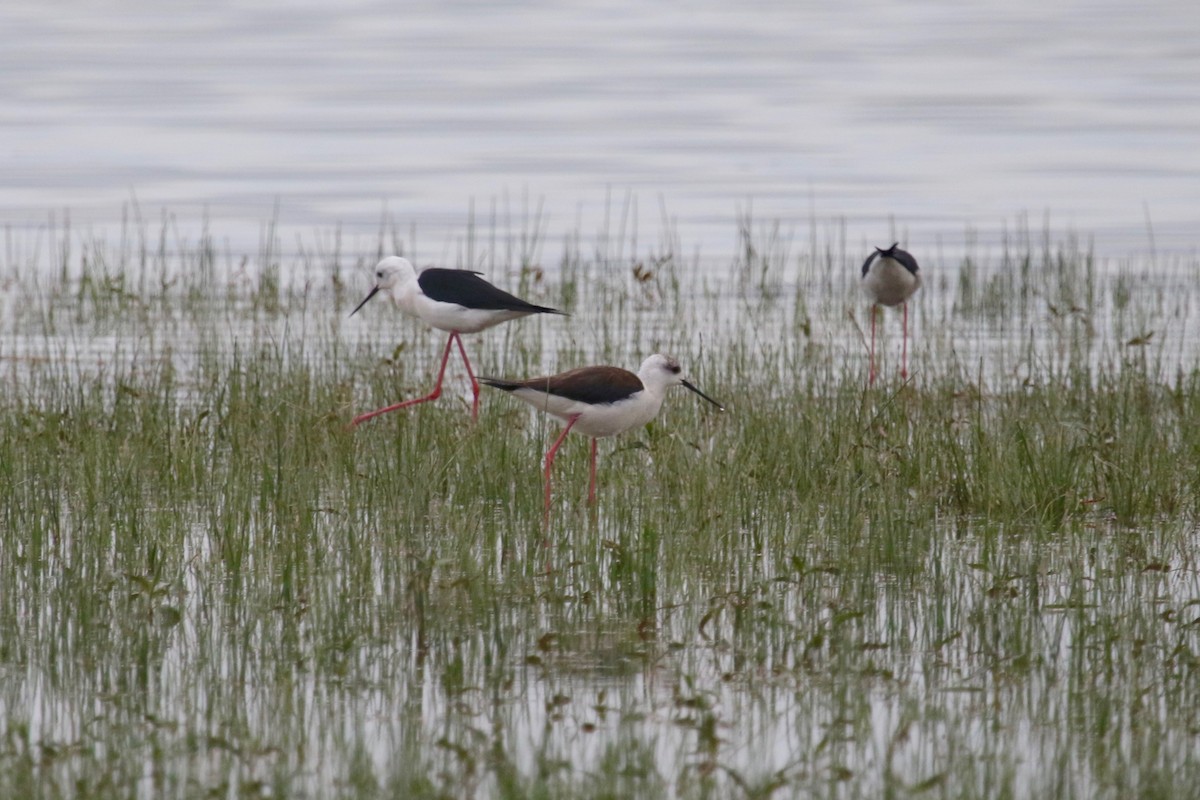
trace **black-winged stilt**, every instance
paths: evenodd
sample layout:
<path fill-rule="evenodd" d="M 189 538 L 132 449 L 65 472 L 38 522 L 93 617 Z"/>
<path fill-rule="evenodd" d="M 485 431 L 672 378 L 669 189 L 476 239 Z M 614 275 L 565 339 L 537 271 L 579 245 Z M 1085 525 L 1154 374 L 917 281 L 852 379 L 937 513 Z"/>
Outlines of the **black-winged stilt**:
<path fill-rule="evenodd" d="M 907 301 L 921 285 L 918 263 L 911 254 L 899 248 L 895 242 L 889 249 L 877 248 L 865 261 L 862 268 L 862 286 L 872 301 L 871 314 L 871 334 L 869 376 L 869 385 L 873 385 L 876 375 L 875 359 L 876 317 L 879 304 L 890 307 L 903 305 L 903 347 L 901 379 L 907 379 Z"/>
<path fill-rule="evenodd" d="M 387 294 L 401 311 L 418 318 L 430 326 L 449 333 L 434 389 L 426 396 L 407 400 L 359 415 L 351 422 L 354 426 L 385 413 L 439 398 L 451 347 L 456 341 L 471 382 L 473 395 L 472 418 L 477 416 L 480 388 L 467 356 L 460 334 L 478 332 L 507 321 L 538 313 L 565 314 L 555 309 L 533 304 L 512 295 L 492 285 L 474 271 L 442 268 L 426 268 L 418 273 L 406 258 L 391 256 L 380 261 L 375 270 L 376 284 L 350 315 L 355 314 L 380 291 Z"/>
<path fill-rule="evenodd" d="M 525 402 L 566 422 L 566 426 L 545 456 L 545 498 L 547 514 L 550 507 L 552 466 L 557 451 L 569 432 L 574 431 L 592 437 L 590 468 L 589 503 L 595 503 L 597 439 L 616 435 L 650 422 L 659 412 L 667 388 L 679 384 L 694 392 L 723 411 L 724 407 L 683 378 L 679 363 L 668 356 L 655 354 L 645 360 L 636 374 L 625 369 L 611 366 L 582 367 L 554 375 L 523 380 L 510 380 L 480 377 L 482 383 L 508 392 Z"/>

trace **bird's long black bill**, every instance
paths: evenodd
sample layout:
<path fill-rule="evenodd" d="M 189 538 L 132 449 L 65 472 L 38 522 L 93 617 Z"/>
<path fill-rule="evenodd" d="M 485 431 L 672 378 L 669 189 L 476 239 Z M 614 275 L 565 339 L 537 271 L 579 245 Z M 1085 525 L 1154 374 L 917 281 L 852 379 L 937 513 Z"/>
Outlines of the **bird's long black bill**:
<path fill-rule="evenodd" d="M 380 288 L 377 284 L 349 315 L 352 316 L 356 313 L 370 300 L 371 300 L 380 289 Z"/>
<path fill-rule="evenodd" d="M 681 382 L 683 386 L 695 393 L 715 406 L 721 411 L 725 410 L 724 406 L 703 392 L 694 385 L 685 380 Z"/>

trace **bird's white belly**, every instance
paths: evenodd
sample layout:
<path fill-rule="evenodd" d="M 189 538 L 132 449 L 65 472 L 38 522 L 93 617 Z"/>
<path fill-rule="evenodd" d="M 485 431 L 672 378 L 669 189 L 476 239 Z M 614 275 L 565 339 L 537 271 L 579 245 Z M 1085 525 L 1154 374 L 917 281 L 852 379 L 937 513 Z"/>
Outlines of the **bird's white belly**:
<path fill-rule="evenodd" d="M 544 411 L 565 421 L 578 414 L 579 418 L 571 430 L 589 436 L 598 438 L 611 436 L 648 424 L 656 415 L 661 405 L 661 399 L 641 392 L 625 400 L 609 404 L 592 405 L 529 389 L 517 389 L 513 394 L 536 409 Z"/>
<path fill-rule="evenodd" d="M 417 297 L 413 305 L 412 312 L 428 325 L 434 328 L 449 332 L 456 331 L 462 333 L 474 333 L 527 314 L 520 311 L 471 309 L 455 304 L 430 300 L 424 297 Z"/>
<path fill-rule="evenodd" d="M 863 281 L 864 291 L 876 302 L 885 306 L 895 306 L 904 302 L 916 291 L 920 284 L 920 277 L 908 271 L 904 266 L 892 259 L 884 258 L 874 264 Z"/>

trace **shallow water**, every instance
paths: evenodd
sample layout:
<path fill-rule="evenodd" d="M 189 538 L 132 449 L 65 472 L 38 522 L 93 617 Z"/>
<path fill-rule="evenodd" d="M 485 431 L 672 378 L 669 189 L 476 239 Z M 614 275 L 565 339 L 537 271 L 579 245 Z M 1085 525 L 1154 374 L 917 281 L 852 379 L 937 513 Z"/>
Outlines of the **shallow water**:
<path fill-rule="evenodd" d="M 454 793 L 497 796 L 506 767 L 573 786 L 612 779 L 646 790 L 663 780 L 668 795 L 771 782 L 823 796 L 876 796 L 885 789 L 934 779 L 962 795 L 991 797 L 999 785 L 1015 785 L 1035 796 L 1093 796 L 1088 787 L 1099 778 L 1111 797 L 1113 779 L 1089 752 L 1094 748 L 1127 766 L 1157 734 L 1160 757 L 1186 774 L 1194 753 L 1180 726 L 1193 716 L 1186 708 L 1143 710 L 1144 726 L 1103 719 L 1109 706 L 1156 705 L 1161 687 L 1151 664 L 1168 669 L 1171 696 L 1193 697 L 1184 668 L 1156 640 L 1154 656 L 1107 636 L 1172 638 L 1190 648 L 1197 636 L 1181 625 L 1200 589 L 1194 564 L 1154 565 L 1129 578 L 1109 530 L 1055 544 L 1015 535 L 985 543 L 972 534 L 936 548 L 918 589 L 910 576 L 874 577 L 878 590 L 851 597 L 839 570 L 824 571 L 816 551 L 807 572 L 767 555 L 695 597 L 685 584 L 659 587 L 647 619 L 635 629 L 628 610 L 606 604 L 639 603 L 639 589 L 626 579 L 602 580 L 614 552 L 597 554 L 600 570 L 574 560 L 593 557 L 562 541 L 549 556 L 558 573 L 539 582 L 538 597 L 497 594 L 484 618 L 425 620 L 406 587 L 421 574 L 376 560 L 373 599 L 355 612 L 357 599 L 340 595 L 357 557 L 336 549 L 312 576 L 298 612 L 279 607 L 271 582 L 247 577 L 279 566 L 247 560 L 241 592 L 233 592 L 211 550 L 213 532 L 200 525 L 186 538 L 181 586 L 148 588 L 127 576 L 103 575 L 136 611 L 144 604 L 161 630 L 121 631 L 120 640 L 143 639 L 145 663 L 124 663 L 87 632 L 64 629 L 70 614 L 52 605 L 31 610 L 68 650 L 94 650 L 97 664 L 68 660 L 48 672 L 32 668 L 6 697 L 30 710 L 29 738 L 47 748 L 45 774 L 96 780 L 108 746 L 124 750 L 108 767 L 137 781 L 128 787 L 137 797 L 176 796 L 183 786 L 269 797 L 274 779 L 304 797 L 422 772 Z M 428 564 L 431 590 L 452 593 L 458 570 L 445 560 Z M 1110 670 L 1126 675 L 1133 661 L 1146 662 L 1146 686 L 1105 682 Z M 1094 740 L 1105 723 L 1135 738 L 1128 743 Z M 70 595 L 63 570 L 39 591 Z M 29 641 L 38 656 L 55 651 L 56 641 Z M 329 638 L 329 625 L 348 625 L 347 639 Z M 1158 532 L 1139 533 L 1153 549 Z"/>
<path fill-rule="evenodd" d="M 995 796 L 997 787 L 1019 786 L 1032 796 L 1121 797 L 1139 785 L 1136 771 L 1162 764 L 1161 777 L 1182 786 L 1196 773 L 1193 652 L 1200 652 L 1194 524 L 1157 519 L 1131 532 L 1097 514 L 1056 533 L 988 528 L 987 520 L 950 518 L 917 523 L 906 502 L 858 521 L 848 509 L 871 493 L 869 482 L 831 498 L 807 520 L 756 510 L 794 492 L 786 477 L 768 482 L 737 469 L 742 491 L 700 525 L 675 521 L 706 497 L 628 484 L 592 517 L 566 512 L 561 528 L 540 529 L 540 459 L 553 424 L 491 397 L 477 427 L 465 423 L 466 384 L 456 367 L 438 404 L 331 443 L 344 448 L 352 486 L 324 482 L 282 420 L 311 432 L 340 426 L 368 400 L 363 384 L 379 373 L 398 396 L 426 386 L 444 340 L 381 304 L 345 318 L 359 298 L 325 280 L 286 288 L 213 278 L 210 295 L 176 284 L 165 295 L 125 293 L 98 279 L 10 287 L 0 361 L 12 398 L 47 398 L 18 412 L 27 453 L 61 453 L 11 486 L 19 519 L 0 549 L 3 642 L 0 764 L 60 786 L 129 787 L 135 796 L 378 796 L 505 796 L 545 787 L 564 795 L 697 796 L 779 784 L 785 795 L 872 796 L 928 784 L 952 796 Z M 779 373 L 778 396 L 804 395 L 807 380 L 836 395 L 863 373 L 862 306 L 852 274 L 777 271 L 651 302 L 647 285 L 612 285 L 599 267 L 578 277 L 579 312 L 569 319 L 523 320 L 470 339 L 475 364 L 511 373 L 519 358 L 552 366 L 567 356 L 635 365 L 647 346 L 689 353 L 688 372 L 730 407 L 649 437 L 681 438 L 690 463 L 736 457 L 726 430 L 759 412 L 736 393 L 736 378 Z M 1018 400 L 1028 381 L 1051 381 L 1057 365 L 1106 365 L 1147 355 L 1167 379 L 1195 362 L 1191 298 L 1177 274 L 1121 285 L 1122 272 L 1093 275 L 1077 256 L 1060 272 L 1039 268 L 990 295 L 980 287 L 1021 274 L 998 267 L 928 283 L 914 305 L 914 387 L 952 404 Z M 202 441 L 196 464 L 200 497 L 180 502 L 168 472 L 153 486 L 121 457 L 113 474 L 74 474 L 71 424 L 105 432 L 136 459 L 142 420 L 115 411 L 169 370 L 174 376 L 162 436 L 184 452 Z M 239 405 L 219 399 L 253 377 L 260 349 L 271 363 L 303 363 L 345 387 L 344 406 L 288 395 L 254 410 L 252 429 L 281 437 L 242 462 L 236 433 L 217 433 Z M 642 434 L 604 447 L 604 482 L 627 477 L 671 449 L 639 447 Z M 888 314 L 882 387 L 862 402 L 896 403 L 897 314 Z M 504 491 L 489 491 L 479 447 L 509 448 Z M 580 440 L 563 455 L 562 479 L 586 475 Z M 1157 333 L 1146 348 L 1123 343 L 1146 319 Z M 745 371 L 708 385 L 730 351 Z M 453 430 L 438 448 L 420 437 L 426 422 Z M 929 427 L 900 427 L 878 437 L 919 438 Z M 108 398 L 98 414 L 76 394 Z M 796 333 L 799 316 L 811 318 L 810 339 Z M 236 350 L 241 366 L 213 366 Z M 676 396 L 667 416 L 692 409 Z M 250 487 L 231 502 L 229 485 Z"/>
<path fill-rule="evenodd" d="M 453 2 L 318 4 L 222 2 L 180 10 L 146 2 L 51 7 L 35 3 L 7 4 L 0 12 L 1 221 L 17 230 L 43 226 L 50 214 L 68 211 L 78 229 L 112 231 L 128 205 L 153 222 L 167 208 L 183 230 L 197 230 L 206 215 L 236 253 L 251 252 L 276 205 L 284 248 L 339 227 L 350 243 L 375 243 L 382 218 L 419 233 L 408 245 L 427 260 L 452 261 L 472 202 L 476 219 L 517 217 L 543 203 L 548 261 L 567 232 L 610 237 L 638 228 L 643 247 L 658 241 L 663 208 L 689 246 L 720 255 L 734 248 L 731 220 L 746 209 L 807 234 L 810 223 L 845 222 L 852 249 L 900 238 L 925 252 L 937 243 L 957 252 L 968 230 L 991 243 L 1024 212 L 1056 231 L 1077 230 L 1106 254 L 1193 251 L 1200 155 L 1200 61 L 1190 4 L 1164 1 L 1135 7 L 1113 2 L 955 4 L 856 2 L 836 6 L 761 1 L 736 8 L 708 0 L 662 6 L 618 2 L 486 4 Z"/>

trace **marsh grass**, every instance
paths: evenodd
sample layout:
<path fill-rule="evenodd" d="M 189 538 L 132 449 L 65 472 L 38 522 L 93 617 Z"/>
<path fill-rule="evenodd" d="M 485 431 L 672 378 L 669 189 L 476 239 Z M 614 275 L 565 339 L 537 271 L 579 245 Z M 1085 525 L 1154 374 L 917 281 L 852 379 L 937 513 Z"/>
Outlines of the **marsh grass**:
<path fill-rule="evenodd" d="M 470 341 L 485 372 L 521 375 L 597 361 L 633 365 L 656 349 L 677 355 L 698 384 L 729 406 L 721 415 L 680 390 L 648 428 L 601 444 L 599 506 L 586 509 L 586 440 L 568 441 L 556 465 L 555 508 L 543 524 L 540 459 L 558 428 L 500 393 L 486 396 L 478 424 L 471 425 L 458 372 L 440 401 L 346 430 L 354 412 L 426 390 L 443 339 L 381 311 L 347 323 L 365 256 L 348 265 L 286 264 L 266 245 L 255 268 L 218 256 L 207 239 L 187 248 L 89 245 L 78 259 L 64 243 L 57 272 L 7 264 L 4 401 L 0 406 L 0 796 L 617 797 L 698 796 L 1179 797 L 1199 781 L 1200 685 L 1195 521 L 1200 497 L 1200 398 L 1188 296 L 1123 266 L 1108 271 L 1072 241 L 935 265 L 914 311 L 916 372 L 908 385 L 894 379 L 897 319 L 885 320 L 885 381 L 866 391 L 855 261 L 830 245 L 800 246 L 744 220 L 739 255 L 725 276 L 683 258 L 669 235 L 652 253 L 591 256 L 569 241 L 558 282 L 531 260 L 537 244 L 526 236 L 497 279 L 574 313 L 570 320 L 523 320 Z"/>

